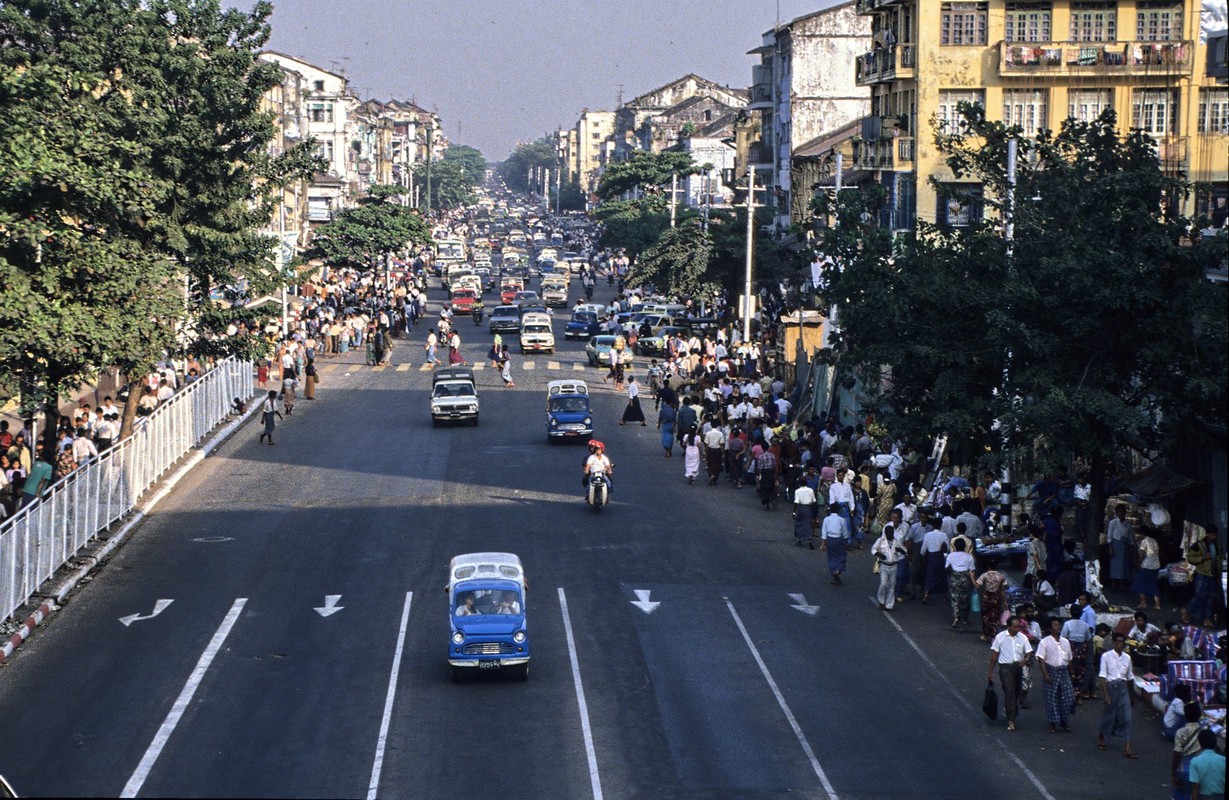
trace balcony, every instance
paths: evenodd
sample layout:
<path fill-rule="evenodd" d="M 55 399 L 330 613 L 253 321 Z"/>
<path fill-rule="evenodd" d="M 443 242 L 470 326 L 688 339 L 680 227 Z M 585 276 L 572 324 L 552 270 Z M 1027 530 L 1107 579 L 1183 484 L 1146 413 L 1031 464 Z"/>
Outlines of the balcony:
<path fill-rule="evenodd" d="M 1192 70 L 1194 47 L 1192 41 L 1156 42 L 1119 41 L 1106 43 L 1014 43 L 1000 42 L 999 47 L 999 72 L 1001 76 L 1026 76 L 1037 75 L 1058 77 L 1078 75 L 1176 77 Z"/>
<path fill-rule="evenodd" d="M 888 7 L 897 3 L 901 0 L 857 0 L 856 5 L 856 12 L 860 15 L 869 14 L 876 10 Z"/>
<path fill-rule="evenodd" d="M 1157 140 L 1157 153 L 1164 169 L 1185 169 L 1188 161 L 1188 137 L 1167 137 Z"/>
<path fill-rule="evenodd" d="M 775 161 L 772 156 L 772 149 L 762 142 L 749 145 L 748 150 L 748 163 L 753 165 L 762 166 L 775 166 Z"/>
<path fill-rule="evenodd" d="M 913 170 L 914 148 L 914 139 L 910 137 L 890 137 L 871 141 L 853 141 L 853 168 L 868 171 L 900 171 L 907 172 Z"/>
<path fill-rule="evenodd" d="M 856 83 L 860 86 L 867 86 L 896 79 L 910 79 L 914 77 L 916 54 L 914 44 L 899 44 L 877 49 L 858 56 L 856 60 Z"/>
<path fill-rule="evenodd" d="M 749 96 L 748 109 L 752 110 L 763 109 L 770 109 L 774 106 L 772 86 L 772 69 L 766 65 L 754 65 L 752 69 L 752 83 Z"/>

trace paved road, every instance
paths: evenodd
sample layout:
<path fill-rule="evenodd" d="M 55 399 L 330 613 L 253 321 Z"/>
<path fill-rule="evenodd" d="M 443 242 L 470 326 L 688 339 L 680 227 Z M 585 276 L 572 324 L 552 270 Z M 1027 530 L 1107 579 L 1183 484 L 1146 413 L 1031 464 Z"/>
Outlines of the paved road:
<path fill-rule="evenodd" d="M 432 428 L 428 412 L 429 376 L 414 365 L 381 369 L 328 362 L 316 402 L 301 401 L 270 447 L 257 444 L 257 423 L 232 438 L 186 479 L 103 571 L 0 669 L 0 771 L 28 795 L 355 797 L 380 797 L 639 798 L 999 798 L 1156 797 L 1163 793 L 1168 760 L 1151 719 L 1137 719 L 1139 763 L 1094 750 L 1095 713 L 1081 711 L 1074 735 L 1047 735 L 1039 696 L 1015 735 L 986 723 L 979 710 L 986 653 L 974 633 L 950 633 L 942 607 L 905 607 L 892 619 L 873 606 L 869 558 L 856 552 L 845 587 L 828 586 L 820 554 L 791 547 L 787 512 L 763 513 L 747 490 L 684 484 L 681 458 L 663 459 L 654 428 L 615 426 L 624 401 L 601 387 L 599 371 L 581 367 L 594 387 L 599 432 L 618 466 L 617 492 L 609 512 L 594 516 L 579 498 L 582 448 L 546 446 L 542 385 L 584 361 L 580 344 L 562 342 L 558 355 L 516 361 L 517 389 L 506 389 L 490 369 L 478 373 L 483 406 L 481 427 Z M 496 677 L 451 684 L 444 659 L 447 633 L 443 587 L 450 556 L 486 548 L 517 552 L 527 566 L 534 659 L 527 684 Z M 479 362 L 490 342 L 486 330 L 461 321 L 466 352 Z M 418 343 L 403 343 L 394 359 L 422 359 Z M 123 625 L 120 617 L 151 614 L 159 600 L 172 600 L 157 616 Z M 342 610 L 322 616 L 329 594 Z"/>

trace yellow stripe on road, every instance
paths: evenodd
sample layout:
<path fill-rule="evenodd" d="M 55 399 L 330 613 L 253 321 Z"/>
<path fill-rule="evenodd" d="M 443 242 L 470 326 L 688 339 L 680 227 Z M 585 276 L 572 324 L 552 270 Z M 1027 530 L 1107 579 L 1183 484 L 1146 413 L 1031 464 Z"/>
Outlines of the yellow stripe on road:
<path fill-rule="evenodd" d="M 547 361 L 547 370 L 559 370 L 562 368 L 560 362 L 556 361 Z"/>
<path fill-rule="evenodd" d="M 397 365 L 396 370 L 398 372 L 404 372 L 409 370 L 411 365 L 407 364 Z"/>
<path fill-rule="evenodd" d="M 338 364 L 328 364 L 318 368 L 318 371 L 326 373 L 330 373 L 335 371 L 342 365 Z"/>
<path fill-rule="evenodd" d="M 572 364 L 573 371 L 579 371 L 583 372 L 585 369 L 585 364 L 578 362 Z"/>
<path fill-rule="evenodd" d="M 425 363 L 420 366 L 419 371 L 422 372 L 431 371 L 433 366 L 429 363 Z"/>
<path fill-rule="evenodd" d="M 384 371 L 387 367 L 387 365 L 376 365 L 371 368 L 371 371 L 375 372 L 379 372 Z"/>
<path fill-rule="evenodd" d="M 478 362 L 472 365 L 473 370 L 480 371 L 486 368 L 485 362 Z"/>

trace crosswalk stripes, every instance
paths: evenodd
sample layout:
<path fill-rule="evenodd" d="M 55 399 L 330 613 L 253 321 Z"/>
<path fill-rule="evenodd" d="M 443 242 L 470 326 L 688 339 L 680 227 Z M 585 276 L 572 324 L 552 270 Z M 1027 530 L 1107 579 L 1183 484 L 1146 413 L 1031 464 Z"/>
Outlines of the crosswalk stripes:
<path fill-rule="evenodd" d="M 479 362 L 472 365 L 473 371 L 480 371 L 486 368 L 485 362 Z"/>
<path fill-rule="evenodd" d="M 547 370 L 561 370 L 561 364 L 557 361 L 552 360 L 547 362 Z"/>
<path fill-rule="evenodd" d="M 419 372 L 428 372 L 432 370 L 432 365 L 428 363 L 423 363 L 419 368 Z"/>
<path fill-rule="evenodd" d="M 577 362 L 578 363 L 573 363 L 572 367 L 573 371 L 582 372 L 585 370 L 584 364 Z"/>
<path fill-rule="evenodd" d="M 371 372 L 381 372 L 387 369 L 387 365 L 376 365 L 371 368 Z"/>
<path fill-rule="evenodd" d="M 319 372 L 330 373 L 335 371 L 342 365 L 338 364 L 329 364 L 319 368 Z"/>
<path fill-rule="evenodd" d="M 537 367 L 534 361 L 524 361 L 522 365 L 522 370 L 533 370 Z"/>
<path fill-rule="evenodd" d="M 401 364 L 396 367 L 396 372 L 404 372 L 409 370 L 411 365 L 407 364 Z"/>

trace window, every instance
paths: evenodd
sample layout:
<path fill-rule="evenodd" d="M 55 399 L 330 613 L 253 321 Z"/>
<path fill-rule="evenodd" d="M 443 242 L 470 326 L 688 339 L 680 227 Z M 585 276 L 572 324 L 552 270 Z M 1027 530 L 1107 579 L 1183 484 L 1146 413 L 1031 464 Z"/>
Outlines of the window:
<path fill-rule="evenodd" d="M 1081 2 L 1072 2 L 1070 39 L 1074 42 L 1100 42 L 1115 41 L 1117 34 L 1116 25 L 1117 3 L 1107 0 L 1085 0 Z"/>
<path fill-rule="evenodd" d="M 986 45 L 988 38 L 988 4 L 984 2 L 951 2 L 941 4 L 940 44 L 946 46 Z"/>
<path fill-rule="evenodd" d="M 1023 2 L 1007 2 L 1005 20 L 1005 41 L 1010 42 L 1051 42 L 1051 3 Z"/>
<path fill-rule="evenodd" d="M 322 141 L 318 142 L 315 153 L 319 156 L 330 162 L 330 167 L 334 157 L 334 143 L 330 138 Z"/>
<path fill-rule="evenodd" d="M 1048 90 L 1013 89 L 1003 91 L 1003 122 L 1008 126 L 1019 126 L 1026 135 L 1031 136 L 1048 127 L 1047 109 L 1048 105 Z"/>
<path fill-rule="evenodd" d="M 984 108 L 984 92 L 980 90 L 941 90 L 937 116 L 939 133 L 954 133 L 958 131 L 960 123 L 960 118 L 958 107 L 962 102 L 980 105 Z"/>
<path fill-rule="evenodd" d="M 1182 39 L 1182 5 L 1168 0 L 1160 2 L 1140 2 L 1137 11 L 1137 22 L 1136 39 L 1142 41 L 1174 41 Z"/>
<path fill-rule="evenodd" d="M 325 82 L 322 80 L 317 80 L 313 82 L 313 90 L 317 92 L 323 92 L 325 89 Z"/>
<path fill-rule="evenodd" d="M 1198 132 L 1203 133 L 1229 134 L 1229 89 L 1206 89 L 1200 89 L 1199 103 Z"/>
<path fill-rule="evenodd" d="M 1178 105 L 1178 94 L 1177 90 L 1157 89 L 1146 89 L 1134 91 L 1132 106 L 1132 127 L 1154 134 L 1164 135 L 1177 133 Z"/>
<path fill-rule="evenodd" d="M 973 184 L 945 184 L 939 193 L 936 220 L 937 224 L 955 227 L 966 227 L 982 220 L 982 186 Z"/>
<path fill-rule="evenodd" d="M 1083 122 L 1091 122 L 1095 120 L 1106 110 L 1112 108 L 1112 90 L 1106 89 L 1077 90 L 1073 89 L 1068 92 L 1068 117 Z"/>
<path fill-rule="evenodd" d="M 315 222 L 325 222 L 331 220 L 332 216 L 332 199 L 325 197 L 309 197 L 307 202 L 308 220 Z"/>
<path fill-rule="evenodd" d="M 309 120 L 314 123 L 332 123 L 334 120 L 332 103 L 308 103 L 308 112 Z"/>

